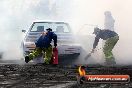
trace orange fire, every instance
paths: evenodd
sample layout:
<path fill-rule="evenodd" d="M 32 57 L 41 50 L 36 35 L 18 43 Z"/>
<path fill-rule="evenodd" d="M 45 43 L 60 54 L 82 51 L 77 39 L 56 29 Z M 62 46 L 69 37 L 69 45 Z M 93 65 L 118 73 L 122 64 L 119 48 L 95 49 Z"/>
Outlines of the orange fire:
<path fill-rule="evenodd" d="M 81 66 L 80 66 L 78 70 L 79 70 L 79 75 L 81 76 L 85 76 L 86 73 L 84 68 Z"/>

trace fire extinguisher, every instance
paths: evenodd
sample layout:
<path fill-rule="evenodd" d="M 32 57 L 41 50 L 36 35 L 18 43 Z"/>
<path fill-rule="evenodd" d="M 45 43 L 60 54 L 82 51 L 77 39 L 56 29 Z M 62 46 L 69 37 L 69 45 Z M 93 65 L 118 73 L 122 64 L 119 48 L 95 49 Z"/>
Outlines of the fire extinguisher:
<path fill-rule="evenodd" d="M 58 62 L 58 50 L 55 46 L 53 49 L 53 50 L 52 63 L 52 64 L 56 64 L 57 66 Z"/>

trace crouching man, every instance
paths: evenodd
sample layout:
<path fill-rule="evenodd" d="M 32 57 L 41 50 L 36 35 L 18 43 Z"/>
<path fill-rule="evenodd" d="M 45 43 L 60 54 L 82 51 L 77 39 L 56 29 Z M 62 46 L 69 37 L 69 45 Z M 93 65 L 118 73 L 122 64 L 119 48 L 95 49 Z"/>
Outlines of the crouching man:
<path fill-rule="evenodd" d="M 50 44 L 53 38 L 54 42 L 54 47 L 58 46 L 57 45 L 57 36 L 54 32 L 53 33 L 51 28 L 47 28 L 49 29 L 46 29 L 46 32 L 42 32 L 42 34 L 41 35 L 35 43 L 36 47 L 34 51 L 27 56 L 25 58 L 25 62 L 27 63 L 34 58 L 38 57 L 41 53 L 42 55 L 42 51 L 44 55 L 43 54 L 44 58 L 44 62 L 45 64 L 49 64 L 51 60 L 52 56 L 52 45 Z"/>
<path fill-rule="evenodd" d="M 100 38 L 104 40 L 106 40 L 105 43 L 104 48 L 103 46 L 103 51 L 105 55 L 105 60 L 106 60 L 105 64 L 107 65 L 111 65 L 116 64 L 115 59 L 113 55 L 112 50 L 116 44 L 119 39 L 119 37 L 117 33 L 113 31 L 107 30 L 102 30 L 96 27 L 95 29 L 94 27 L 94 32 L 92 33 L 96 35 L 95 40 L 93 46 L 92 52 L 94 52 L 94 50 L 98 44 Z"/>

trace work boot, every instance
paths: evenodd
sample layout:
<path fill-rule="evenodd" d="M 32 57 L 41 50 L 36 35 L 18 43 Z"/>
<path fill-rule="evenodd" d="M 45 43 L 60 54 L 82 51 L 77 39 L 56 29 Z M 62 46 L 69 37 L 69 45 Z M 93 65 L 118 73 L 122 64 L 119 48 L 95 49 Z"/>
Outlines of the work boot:
<path fill-rule="evenodd" d="M 25 56 L 25 61 L 27 64 L 30 60 L 29 61 L 29 56 Z"/>
<path fill-rule="evenodd" d="M 108 66 L 111 66 L 116 65 L 115 59 L 113 58 L 106 58 L 106 60 L 104 64 Z"/>
<path fill-rule="evenodd" d="M 116 62 L 114 57 L 112 57 L 111 61 L 112 65 L 116 65 Z"/>

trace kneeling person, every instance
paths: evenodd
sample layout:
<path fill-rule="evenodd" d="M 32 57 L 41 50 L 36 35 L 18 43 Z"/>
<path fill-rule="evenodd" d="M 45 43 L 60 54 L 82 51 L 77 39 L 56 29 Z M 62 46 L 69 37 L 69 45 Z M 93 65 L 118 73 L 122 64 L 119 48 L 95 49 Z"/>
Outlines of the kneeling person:
<path fill-rule="evenodd" d="M 43 50 L 44 54 L 44 63 L 49 64 L 51 60 L 52 56 L 52 47 L 50 43 L 51 43 L 52 39 L 54 40 L 54 47 L 58 46 L 57 45 L 57 36 L 54 32 L 53 33 L 51 28 L 47 28 L 49 29 L 46 29 L 46 32 L 42 32 L 42 34 L 41 35 L 35 43 L 36 47 L 34 51 L 27 56 L 25 58 L 25 62 L 27 63 L 34 58 L 35 58 L 41 54 Z"/>

